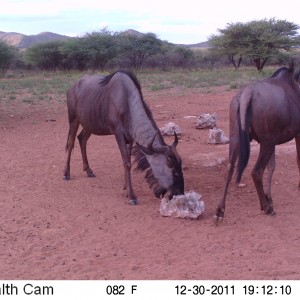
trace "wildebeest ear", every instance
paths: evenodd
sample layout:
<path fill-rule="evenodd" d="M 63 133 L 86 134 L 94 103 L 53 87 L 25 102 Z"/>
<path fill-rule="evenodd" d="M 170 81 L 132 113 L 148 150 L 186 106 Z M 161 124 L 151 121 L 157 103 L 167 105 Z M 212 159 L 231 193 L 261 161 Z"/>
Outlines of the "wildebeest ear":
<path fill-rule="evenodd" d="M 174 132 L 174 138 L 175 136 L 174 141 L 171 147 L 175 147 L 174 148 L 177 146 L 178 142 L 178 137 L 175 131 Z"/>

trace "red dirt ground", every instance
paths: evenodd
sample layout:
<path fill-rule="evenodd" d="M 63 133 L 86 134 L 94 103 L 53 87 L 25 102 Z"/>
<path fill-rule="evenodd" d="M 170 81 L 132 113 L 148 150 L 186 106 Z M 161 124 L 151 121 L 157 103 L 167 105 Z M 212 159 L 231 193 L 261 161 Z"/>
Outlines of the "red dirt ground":
<path fill-rule="evenodd" d="M 82 169 L 79 146 L 77 141 L 71 162 L 71 179 L 68 183 L 62 179 L 66 156 L 64 149 L 68 130 L 66 106 L 55 102 L 46 105 L 0 106 L 0 123 L 1 135 L 0 212 L 0 279 L 223 279 L 300 279 L 300 203 L 298 185 L 299 177 L 295 157 L 295 146 L 293 141 L 277 148 L 276 153 L 277 168 L 273 178 L 273 199 L 277 215 L 273 217 L 265 215 L 260 211 L 258 198 L 250 174 L 258 152 L 258 144 L 252 143 L 250 163 L 244 174 L 243 182 L 247 184 L 245 188 L 237 188 L 233 182 L 229 191 L 224 223 L 220 226 L 214 226 L 213 216 L 222 193 L 228 153 L 228 145 L 207 145 L 208 130 L 195 130 L 195 118 L 183 117 L 217 112 L 217 127 L 223 129 L 228 137 L 228 110 L 230 101 L 235 92 L 220 88 L 212 93 L 175 89 L 157 92 L 144 91 L 145 98 L 152 110 L 159 127 L 171 121 L 179 125 L 183 133 L 178 147 L 183 163 L 186 191 L 193 190 L 201 194 L 205 203 L 205 213 L 197 221 L 163 217 L 159 214 L 159 204 L 140 173 L 133 173 L 134 189 L 139 198 L 139 206 L 127 205 L 123 189 L 123 169 L 119 151 L 113 136 L 105 137 L 92 136 L 88 144 L 88 153 L 91 166 L 97 177 L 88 179 Z M 167 143 L 172 143 L 172 139 L 166 138 Z"/>

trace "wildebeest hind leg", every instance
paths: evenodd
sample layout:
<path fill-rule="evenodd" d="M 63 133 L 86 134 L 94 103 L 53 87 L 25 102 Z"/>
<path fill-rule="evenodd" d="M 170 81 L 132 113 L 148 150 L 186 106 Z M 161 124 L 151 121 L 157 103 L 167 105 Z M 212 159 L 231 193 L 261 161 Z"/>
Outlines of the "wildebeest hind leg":
<path fill-rule="evenodd" d="M 300 175 L 300 136 L 296 136 L 298 137 L 295 137 L 296 144 L 297 154 L 297 163 L 299 171 L 299 177 Z M 300 178 L 299 181 L 298 187 L 300 188 Z"/>
<path fill-rule="evenodd" d="M 71 154 L 74 147 L 74 144 L 77 131 L 79 126 L 79 122 L 75 119 L 74 118 L 71 122 L 70 120 L 70 125 L 67 142 L 66 146 L 67 156 L 67 160 L 66 165 L 64 171 L 64 178 L 65 180 L 69 180 L 70 178 L 70 164 Z"/>
<path fill-rule="evenodd" d="M 261 208 L 266 214 L 275 215 L 275 213 L 273 209 L 273 204 L 272 199 L 269 198 L 267 194 L 265 194 L 263 186 L 263 175 L 264 171 L 270 160 L 275 150 L 275 145 L 270 145 L 261 143 L 259 156 L 253 170 L 252 171 L 252 177 L 259 197 Z"/>
<path fill-rule="evenodd" d="M 267 166 L 268 175 L 267 176 L 266 190 L 266 194 L 269 199 L 272 199 L 271 192 L 271 187 L 272 177 L 276 166 L 275 155 L 275 148 L 272 154 Z"/>
<path fill-rule="evenodd" d="M 78 136 L 78 138 L 81 150 L 82 157 L 83 163 L 83 171 L 86 171 L 88 177 L 95 177 L 95 175 L 91 169 L 88 162 L 86 148 L 88 139 L 90 138 L 91 134 L 92 133 L 86 130 L 87 129 L 82 129 L 82 130 Z"/>
<path fill-rule="evenodd" d="M 230 141 L 229 152 L 229 162 L 227 168 L 226 180 L 225 187 L 224 189 L 222 198 L 219 203 L 217 209 L 216 214 L 214 215 L 214 219 L 215 225 L 219 223 L 223 220 L 225 211 L 225 203 L 229 185 L 231 181 L 233 175 L 234 169 L 238 156 L 239 143 L 238 140 L 233 137 Z"/>

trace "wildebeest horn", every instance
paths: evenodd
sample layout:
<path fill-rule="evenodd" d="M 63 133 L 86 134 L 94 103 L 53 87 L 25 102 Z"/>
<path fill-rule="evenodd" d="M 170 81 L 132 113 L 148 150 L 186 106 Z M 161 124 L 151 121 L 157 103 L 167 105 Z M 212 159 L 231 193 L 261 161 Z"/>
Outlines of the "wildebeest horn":
<path fill-rule="evenodd" d="M 156 132 L 150 143 L 149 143 L 147 147 L 145 147 L 141 145 L 138 143 L 137 144 L 142 150 L 145 154 L 149 155 L 153 155 L 155 153 L 166 153 L 168 151 L 168 147 L 167 146 L 163 146 L 159 148 L 153 148 L 153 144 L 156 137 L 158 133 L 158 131 L 156 131 Z"/>
<path fill-rule="evenodd" d="M 173 143 L 171 147 L 175 147 L 174 148 L 177 146 L 178 142 L 178 137 L 175 131 L 174 130 L 174 134 L 175 138 Z"/>

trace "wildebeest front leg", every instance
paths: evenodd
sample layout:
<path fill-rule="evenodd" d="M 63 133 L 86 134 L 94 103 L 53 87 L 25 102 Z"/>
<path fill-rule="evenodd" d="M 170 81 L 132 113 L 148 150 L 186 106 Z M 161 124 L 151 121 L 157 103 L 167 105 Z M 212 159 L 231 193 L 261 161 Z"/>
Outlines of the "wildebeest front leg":
<path fill-rule="evenodd" d="M 295 138 L 297 153 L 297 163 L 299 171 L 299 178 L 300 176 L 300 136 L 299 136 L 295 137 Z M 300 188 L 300 178 L 299 181 L 298 188 Z"/>
<path fill-rule="evenodd" d="M 134 205 L 138 204 L 137 198 L 133 190 L 131 180 L 131 173 L 130 175 L 131 169 L 131 149 L 132 145 L 129 147 L 122 132 L 123 131 L 116 131 L 115 135 L 121 154 L 123 162 L 125 173 L 125 181 L 127 193 L 127 197 L 129 197 L 129 199 L 128 203 L 132 205 Z"/>
<path fill-rule="evenodd" d="M 262 144 L 261 143 L 259 156 L 252 172 L 252 176 L 259 198 L 260 202 L 261 210 L 263 210 L 266 214 L 275 215 L 275 211 L 273 209 L 273 203 L 271 198 L 269 198 L 267 194 L 265 194 L 263 186 L 263 175 L 264 171 L 270 160 L 272 156 L 275 151 L 275 147 L 274 145 L 270 145 L 266 144 Z"/>
<path fill-rule="evenodd" d="M 86 171 L 88 177 L 95 177 L 95 175 L 91 169 L 88 162 L 86 148 L 88 139 L 90 138 L 91 134 L 92 133 L 86 130 L 87 129 L 82 129 L 82 130 L 78 136 L 78 138 L 81 150 L 82 157 L 83 163 L 83 171 Z"/>
<path fill-rule="evenodd" d="M 127 160 L 130 161 L 131 161 L 131 157 L 132 149 L 133 144 L 131 142 L 130 144 L 126 144 L 127 150 Z M 126 171 L 124 174 L 124 184 L 123 189 L 126 190 L 127 190 L 127 182 Z M 127 196 L 128 198 L 128 193 Z"/>

